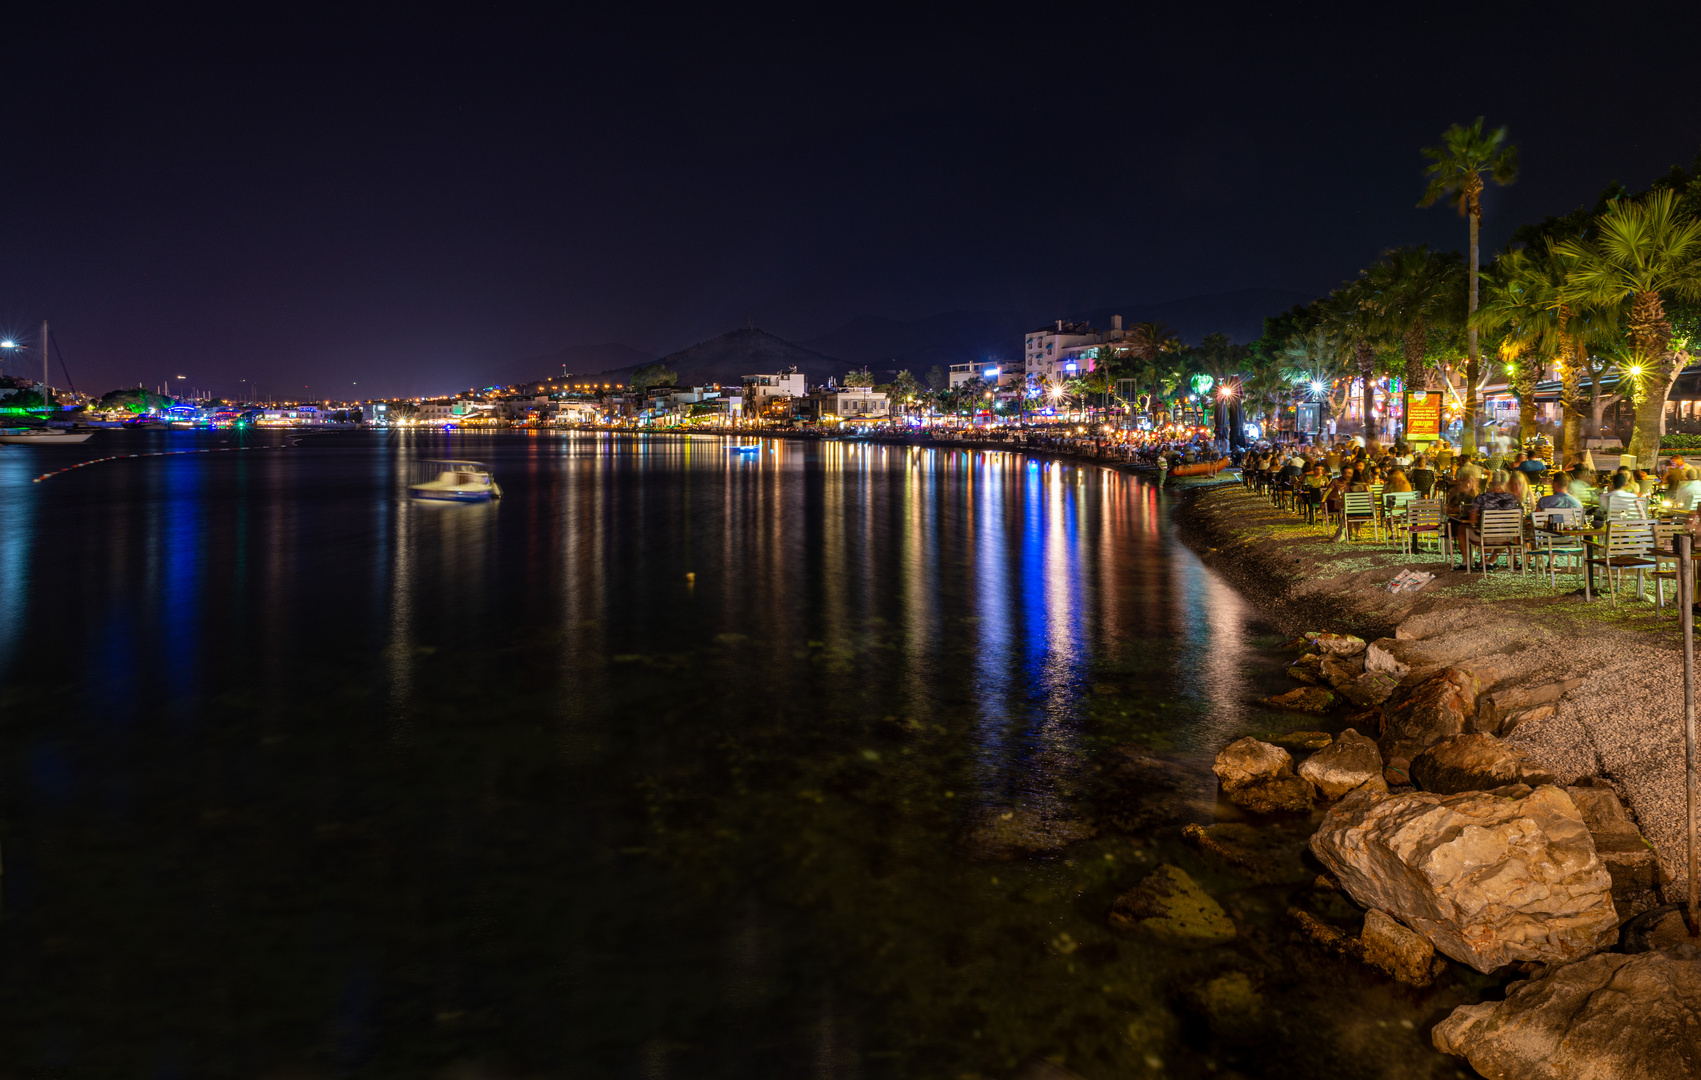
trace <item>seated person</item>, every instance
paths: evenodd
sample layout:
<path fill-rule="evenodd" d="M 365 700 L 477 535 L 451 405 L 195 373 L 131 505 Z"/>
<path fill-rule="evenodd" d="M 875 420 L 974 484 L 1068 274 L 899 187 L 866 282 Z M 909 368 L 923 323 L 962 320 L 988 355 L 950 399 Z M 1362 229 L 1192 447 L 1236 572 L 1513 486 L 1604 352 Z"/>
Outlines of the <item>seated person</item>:
<path fill-rule="evenodd" d="M 1680 455 L 1674 455 L 1671 459 L 1667 470 L 1661 480 L 1668 491 L 1675 491 L 1679 485 L 1685 481 L 1684 473 L 1687 466 L 1684 458 Z"/>
<path fill-rule="evenodd" d="M 1519 455 L 1520 459 L 1515 466 L 1516 470 L 1525 474 L 1526 479 L 1532 482 L 1547 471 L 1546 463 L 1540 457 L 1530 457 Z"/>
<path fill-rule="evenodd" d="M 1397 465 L 1388 477 L 1384 490 L 1385 493 L 1412 492 L 1414 488 L 1404 472 Z"/>
<path fill-rule="evenodd" d="M 1686 513 L 1696 509 L 1697 500 L 1701 500 L 1701 472 L 1694 467 L 1687 466 L 1682 469 L 1680 482 L 1670 492 L 1675 507 Z"/>
<path fill-rule="evenodd" d="M 1598 499 L 1598 491 L 1595 485 L 1595 476 L 1592 470 L 1580 464 L 1570 473 L 1569 493 L 1585 506 L 1594 505 Z"/>
<path fill-rule="evenodd" d="M 1638 493 L 1643 496 L 1651 495 L 1656 484 L 1656 480 L 1645 470 L 1638 469 L 1633 471 L 1632 478 Z"/>
<path fill-rule="evenodd" d="M 1565 473 L 1556 474 L 1553 483 L 1553 493 L 1539 498 L 1536 503 L 1537 510 L 1560 509 L 1582 509 L 1582 503 L 1569 493 L 1570 479 Z"/>
<path fill-rule="evenodd" d="M 1601 499 L 1601 507 L 1606 517 L 1619 517 L 1624 516 L 1639 517 L 1643 515 L 1637 491 L 1627 469 L 1622 469 L 1613 473 L 1608 493 Z"/>
<path fill-rule="evenodd" d="M 1430 466 L 1425 455 L 1419 454 L 1414 457 L 1413 466 L 1408 475 L 1414 490 L 1418 491 L 1423 497 L 1428 498 L 1436 483 L 1436 472 Z"/>
<path fill-rule="evenodd" d="M 1486 510 L 1522 510 L 1522 503 L 1518 496 L 1509 489 L 1510 474 L 1502 470 L 1494 473 L 1487 490 L 1473 499 L 1468 516 L 1472 523 L 1480 522 L 1482 512 Z"/>

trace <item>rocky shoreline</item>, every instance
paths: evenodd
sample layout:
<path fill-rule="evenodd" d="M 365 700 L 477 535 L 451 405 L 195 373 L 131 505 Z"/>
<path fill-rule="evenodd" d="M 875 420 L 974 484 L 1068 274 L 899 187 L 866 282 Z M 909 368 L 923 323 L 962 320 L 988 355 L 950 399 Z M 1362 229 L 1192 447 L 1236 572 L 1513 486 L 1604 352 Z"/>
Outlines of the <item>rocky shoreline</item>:
<path fill-rule="evenodd" d="M 1436 1048 L 1466 1059 L 1486 1076 L 1701 1076 L 1701 950 L 1687 943 L 1632 954 L 1616 951 L 1624 922 L 1669 900 L 1683 864 L 1681 702 L 1670 630 L 1635 608 L 1604 610 L 1511 573 L 1486 581 L 1425 556 L 1404 556 L 1384 546 L 1338 543 L 1234 484 L 1190 492 L 1175 518 L 1182 537 L 1295 639 L 1294 689 L 1262 703 L 1293 715 L 1294 726 L 1342 727 L 1335 737 L 1319 732 L 1241 738 L 1220 751 L 1214 767 L 1225 798 L 1254 816 L 1296 814 L 1329 804 L 1309 848 L 1328 873 L 1323 881 L 1365 910 L 1362 932 L 1352 937 L 1299 909 L 1291 917 L 1321 947 L 1353 956 L 1403 982 L 1422 987 L 1444 967 L 1438 953 L 1493 977 L 1530 976 L 1508 986 L 1506 999 L 1458 1007 L 1431 1032 Z M 1160 912 L 1185 892 L 1168 880 L 1141 886 L 1117 903 L 1124 912 Z M 1417 591 L 1389 592 L 1388 581 L 1418 566 L 1436 577 Z M 1212 830 L 1196 828 L 1189 841 L 1209 851 Z M 1278 742 L 1314 750 L 1298 762 Z"/>

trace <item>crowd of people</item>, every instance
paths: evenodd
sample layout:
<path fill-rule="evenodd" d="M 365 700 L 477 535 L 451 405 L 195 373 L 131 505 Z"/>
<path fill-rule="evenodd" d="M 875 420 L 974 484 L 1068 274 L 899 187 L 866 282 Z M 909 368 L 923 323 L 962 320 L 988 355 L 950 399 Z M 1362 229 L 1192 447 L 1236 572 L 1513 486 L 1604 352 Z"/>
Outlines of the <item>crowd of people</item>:
<path fill-rule="evenodd" d="M 1673 456 L 1663 470 L 1650 471 L 1622 465 L 1598 470 L 1588 451 L 1575 455 L 1568 468 L 1555 471 L 1544 457 L 1522 452 L 1468 453 L 1442 441 L 1421 452 L 1400 443 L 1374 449 L 1350 443 L 1321 446 L 1257 446 L 1248 451 L 1242 461 L 1243 476 L 1252 483 L 1289 486 L 1293 490 L 1308 522 L 1339 515 L 1345 494 L 1355 492 L 1391 493 L 1412 492 L 1418 497 L 1444 499 L 1449 517 L 1459 528 L 1477 525 L 1484 511 L 1521 510 L 1527 514 L 1547 510 L 1571 510 L 1600 519 L 1624 516 L 1647 517 L 1651 499 L 1659 499 L 1674 512 L 1689 513 L 1701 503 L 1701 473 L 1681 456 Z"/>

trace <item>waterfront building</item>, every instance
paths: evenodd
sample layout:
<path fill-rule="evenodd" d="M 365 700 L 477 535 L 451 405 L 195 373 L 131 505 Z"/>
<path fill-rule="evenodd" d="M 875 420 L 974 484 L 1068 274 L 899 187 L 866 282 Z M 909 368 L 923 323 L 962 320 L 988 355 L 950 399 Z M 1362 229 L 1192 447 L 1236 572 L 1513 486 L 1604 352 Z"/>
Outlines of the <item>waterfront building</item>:
<path fill-rule="evenodd" d="M 822 387 L 808 393 L 801 401 L 800 415 L 814 421 L 883 419 L 889 415 L 889 403 L 887 394 L 865 387 Z"/>
<path fill-rule="evenodd" d="M 742 376 L 744 413 L 755 418 L 782 413 L 788 416 L 792 413 L 791 400 L 803 398 L 808 392 L 805 377 L 795 366 L 776 374 L 755 374 Z"/>
<path fill-rule="evenodd" d="M 1024 373 L 1029 379 L 1057 382 L 1092 370 L 1098 347 L 1108 344 L 1118 344 L 1125 340 L 1122 316 L 1115 315 L 1110 330 L 1100 330 L 1087 324 L 1058 319 L 1052 326 L 1041 327 L 1024 336 Z"/>

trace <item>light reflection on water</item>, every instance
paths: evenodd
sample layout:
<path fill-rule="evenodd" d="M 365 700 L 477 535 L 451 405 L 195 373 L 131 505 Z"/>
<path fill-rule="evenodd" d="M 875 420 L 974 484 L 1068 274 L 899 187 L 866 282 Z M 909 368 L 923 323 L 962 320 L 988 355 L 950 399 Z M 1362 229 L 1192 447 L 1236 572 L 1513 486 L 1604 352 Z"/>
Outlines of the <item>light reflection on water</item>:
<path fill-rule="evenodd" d="M 1025 1057 L 1060 1053 L 1091 1078 L 1145 1061 L 1124 1028 L 1159 1031 L 1176 959 L 1113 941 L 1067 958 L 1044 945 L 1060 930 L 1101 939 L 1107 899 L 1140 875 L 1125 838 L 1105 835 L 1068 860 L 984 865 L 962 842 L 981 812 L 1018 805 L 1054 818 L 1088 815 L 1078 784 L 1102 745 L 1136 739 L 1200 758 L 1255 719 L 1255 613 L 1168 534 L 1162 496 L 1134 477 L 999 452 L 767 441 L 759 455 L 730 455 L 716 439 L 371 434 L 311 436 L 300 448 L 124 460 L 30 486 L 42 449 L 0 451 L 1 830 L 6 869 L 0 962 L 0 1062 L 61 1062 L 76 1075 L 251 1074 L 298 1064 L 313 1074 L 425 1075 L 445 1063 L 503 1058 L 524 1075 L 1006 1075 Z M 507 496 L 487 507 L 409 503 L 410 461 L 424 455 L 490 461 Z M 99 435 L 86 456 L 245 436 Z"/>

